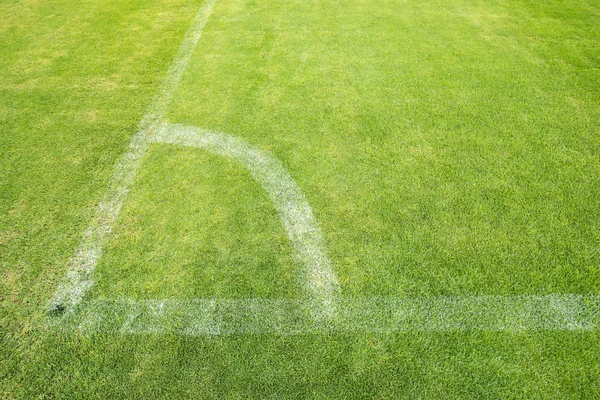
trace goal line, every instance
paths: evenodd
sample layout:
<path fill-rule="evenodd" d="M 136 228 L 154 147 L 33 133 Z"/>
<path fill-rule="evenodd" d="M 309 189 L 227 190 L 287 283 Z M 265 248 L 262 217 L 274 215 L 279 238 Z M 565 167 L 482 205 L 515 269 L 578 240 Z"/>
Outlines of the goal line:
<path fill-rule="evenodd" d="M 101 332 L 115 332 L 137 334 L 176 334 L 196 336 L 243 334 L 273 334 L 292 335 L 318 333 L 342 333 L 361 332 L 380 333 L 432 331 L 508 331 L 512 332 L 538 330 L 583 331 L 600 328 L 600 295 L 562 295 L 530 296 L 479 296 L 402 298 L 378 297 L 341 298 L 336 308 L 336 316 L 328 320 L 317 320 L 311 317 L 312 302 L 299 300 L 250 299 L 131 300 L 95 300 L 83 302 L 77 310 L 61 322 L 61 327 L 88 333 Z"/>

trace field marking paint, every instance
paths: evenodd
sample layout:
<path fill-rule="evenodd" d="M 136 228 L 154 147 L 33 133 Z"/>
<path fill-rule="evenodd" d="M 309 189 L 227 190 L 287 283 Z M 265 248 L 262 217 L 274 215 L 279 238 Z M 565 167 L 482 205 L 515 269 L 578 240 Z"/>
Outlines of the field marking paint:
<path fill-rule="evenodd" d="M 312 306 L 301 300 L 250 299 L 240 300 L 229 299 L 153 300 L 89 300 L 80 314 L 72 314 L 64 325 L 81 332 L 117 332 L 135 334 L 177 334 L 195 336 L 205 336 L 239 334 L 269 334 L 292 335 L 318 333 L 341 333 L 364 332 L 378 333 L 409 332 L 503 331 L 514 332 L 536 330 L 587 331 L 600 328 L 600 296 L 596 295 L 565 295 L 528 296 L 483 296 L 396 298 L 383 297 L 341 298 L 337 307 L 336 317 L 325 324 L 317 322 L 306 311 Z"/>
<path fill-rule="evenodd" d="M 176 55 L 173 60 L 163 81 L 158 91 L 141 121 L 137 130 L 149 132 L 157 124 L 162 120 L 185 71 L 200 38 L 204 27 L 213 9 L 216 0 L 206 0 L 197 13 L 191 26 L 185 35 Z"/>
<path fill-rule="evenodd" d="M 80 303 L 93 283 L 91 276 L 102 254 L 102 249 L 112 231 L 112 227 L 134 180 L 143 155 L 148 149 L 150 135 L 162 119 L 193 53 L 216 0 L 207 0 L 198 11 L 191 26 L 186 33 L 180 46 L 156 95 L 153 99 L 130 142 L 127 151 L 123 157 L 117 164 L 110 184 L 96 211 L 94 218 L 84 233 L 81 244 L 69 262 L 67 275 L 51 303 L 51 309 L 62 313 L 72 311 L 75 306 Z"/>
<path fill-rule="evenodd" d="M 396 332 L 485 330 L 489 331 L 556 330 L 588 330 L 600 328 L 600 296 L 564 294 L 540 296 L 477 296 L 410 298 L 369 297 L 341 298 L 339 284 L 326 254 L 321 234 L 311 209 L 300 189 L 279 161 L 242 140 L 225 134 L 199 128 L 165 123 L 164 115 L 191 57 L 216 0 L 208 0 L 199 10 L 178 51 L 159 90 L 139 124 L 126 153 L 117 164 L 111 183 L 98 207 L 94 218 L 84 233 L 81 244 L 69 262 L 67 275 L 51 304 L 54 323 L 62 328 L 88 332 L 110 332 L 155 334 L 170 333 L 197 336 L 244 333 L 296 334 L 338 332 Z M 231 158 L 245 166 L 271 197 L 293 246 L 297 262 L 304 266 L 307 298 L 298 300 L 251 299 L 199 299 L 179 300 L 87 299 L 85 294 L 93 284 L 92 275 L 141 162 L 150 143 L 163 143 L 196 147 Z"/>
<path fill-rule="evenodd" d="M 65 281 L 59 288 L 51 305 L 51 309 L 62 314 L 73 312 L 93 284 L 92 274 L 99 261 L 104 246 L 136 175 L 142 158 L 150 143 L 171 143 L 199 147 L 230 157 L 244 165 L 269 194 L 276 207 L 294 249 L 297 261 L 305 267 L 305 287 L 311 306 L 311 315 L 317 320 L 325 321 L 335 315 L 335 305 L 339 292 L 339 285 L 323 247 L 321 234 L 311 209 L 300 189 L 280 162 L 241 140 L 227 135 L 194 128 L 161 123 L 164 115 L 191 57 L 215 2 L 211 0 L 200 8 L 178 51 L 158 92 L 148 109 L 130 143 L 127 153 L 117 165 L 112 181 L 97 210 L 95 218 L 84 233 L 82 242 L 75 255 L 70 261 Z"/>
<path fill-rule="evenodd" d="M 294 250 L 296 261 L 304 266 L 304 282 L 305 292 L 313 304 L 311 308 L 314 317 L 319 320 L 331 318 L 335 313 L 335 305 L 340 293 L 339 283 L 326 253 L 321 232 L 313 215 L 312 210 L 301 190 L 282 164 L 276 159 L 268 154 L 240 139 L 226 134 L 190 126 L 163 123 L 152 138 L 155 143 L 175 144 L 200 148 L 231 159 L 243 165 L 268 194 L 276 208 Z"/>

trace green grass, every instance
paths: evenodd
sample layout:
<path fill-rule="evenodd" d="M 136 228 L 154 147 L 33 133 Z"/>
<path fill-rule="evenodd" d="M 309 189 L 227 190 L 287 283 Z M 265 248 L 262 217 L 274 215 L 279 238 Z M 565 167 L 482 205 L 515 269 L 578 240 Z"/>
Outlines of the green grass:
<path fill-rule="evenodd" d="M 162 145 L 153 147 L 140 171 L 135 189 L 128 197 L 126 209 L 122 212 L 106 254 L 98 267 L 96 292 L 92 297 L 155 299 L 209 297 L 232 298 L 254 297 L 275 298 L 294 298 L 300 289 L 287 237 L 267 195 L 241 166 L 197 150 L 172 148 Z"/>
<path fill-rule="evenodd" d="M 600 7 L 593 1 L 458 0 L 417 2 L 349 0 L 295 1 L 218 0 L 166 117 L 170 122 L 194 125 L 233 134 L 278 157 L 298 183 L 313 208 L 345 296 L 408 296 L 598 293 L 600 288 Z M 44 313 L 125 149 L 201 3 L 182 0 L 43 2 L 29 1 L 0 2 L 0 255 L 0 398 L 569 398 L 600 398 L 600 340 L 598 332 L 486 332 L 300 335 L 239 335 L 194 338 L 174 335 L 83 334 L 49 328 Z M 195 149 L 154 144 L 147 153 L 96 272 L 92 298 L 298 298 L 303 294 L 287 238 L 269 198 L 239 165 Z"/>

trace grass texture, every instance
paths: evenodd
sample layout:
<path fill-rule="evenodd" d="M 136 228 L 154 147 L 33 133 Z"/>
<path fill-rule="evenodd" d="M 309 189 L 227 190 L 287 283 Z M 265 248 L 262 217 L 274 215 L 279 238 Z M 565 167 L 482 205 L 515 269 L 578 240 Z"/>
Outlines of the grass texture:
<path fill-rule="evenodd" d="M 330 1 L 218 0 L 166 116 L 169 122 L 193 125 L 237 136 L 278 158 L 306 195 L 321 229 L 344 296 L 430 297 L 435 296 L 597 294 L 600 288 L 600 7 L 595 1 L 458 0 L 421 2 L 348 0 Z M 450 398 L 600 398 L 600 340 L 598 332 L 533 331 L 493 332 L 484 331 L 212 336 L 86 334 L 51 328 L 44 313 L 123 152 L 164 76 L 201 2 L 180 0 L 134 1 L 0 1 L 0 246 L 0 398 Z M 96 283 L 88 296 L 101 299 L 298 298 L 302 290 L 288 239 L 269 197 L 241 166 L 197 149 L 171 145 L 150 146 L 95 274 Z"/>

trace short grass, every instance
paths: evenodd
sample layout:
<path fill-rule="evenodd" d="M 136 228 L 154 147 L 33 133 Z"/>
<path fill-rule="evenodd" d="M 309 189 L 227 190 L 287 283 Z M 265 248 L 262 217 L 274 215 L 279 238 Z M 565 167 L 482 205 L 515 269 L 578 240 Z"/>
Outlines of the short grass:
<path fill-rule="evenodd" d="M 350 0 L 330 1 L 218 0 L 168 113 L 167 120 L 225 132 L 247 140 L 279 158 L 302 189 L 313 208 L 345 296 L 406 296 L 509 294 L 598 293 L 600 288 L 600 29 L 600 7 L 593 1 L 460 0 L 415 2 Z M 0 128 L 0 398 L 472 398 L 600 398 L 600 343 L 598 332 L 482 332 L 200 337 L 104 334 L 85 335 L 48 328 L 43 314 L 126 146 L 167 69 L 200 2 L 180 0 L 138 1 L 20 1 L 0 2 Z M 97 283 L 89 296 L 111 298 L 267 297 L 292 299 L 302 295 L 287 238 L 268 197 L 240 166 L 201 151 L 155 144 L 147 154 L 96 273 Z"/>

